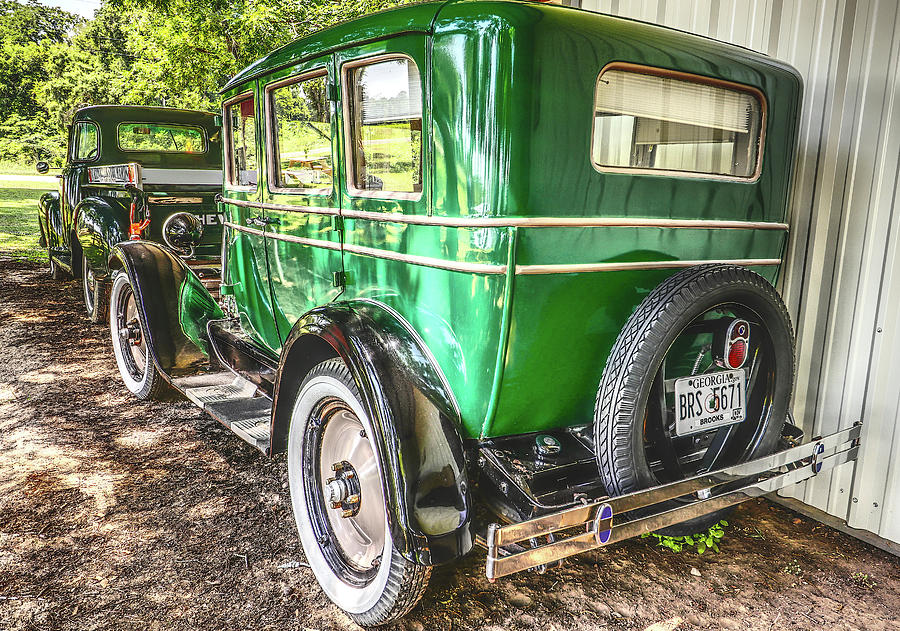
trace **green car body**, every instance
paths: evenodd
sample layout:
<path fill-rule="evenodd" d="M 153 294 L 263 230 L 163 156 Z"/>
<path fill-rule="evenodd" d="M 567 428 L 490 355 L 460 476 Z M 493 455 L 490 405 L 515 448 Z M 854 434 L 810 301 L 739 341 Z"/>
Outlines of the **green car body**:
<path fill-rule="evenodd" d="M 159 398 L 171 386 L 266 455 L 287 452 L 288 486 L 299 534 L 313 573 L 330 598 L 364 626 L 396 621 L 421 597 L 430 566 L 460 558 L 482 537 L 491 580 L 614 541 L 612 518 L 629 517 L 616 537 L 681 523 L 688 529 L 745 497 L 739 492 L 713 497 L 708 487 L 730 479 L 749 459 L 776 451 L 784 434 L 793 374 L 793 332 L 776 283 L 789 232 L 786 222 L 802 86 L 793 68 L 748 50 L 641 23 L 536 2 L 449 0 L 411 5 L 339 25 L 282 47 L 240 72 L 223 89 L 223 184 L 217 206 L 224 217 L 219 293 L 211 292 L 176 250 L 150 241 L 125 241 L 113 248 L 110 334 L 124 384 L 140 399 Z M 482 524 L 475 499 L 510 525 Z M 752 460 L 762 473 L 781 468 L 765 458 Z"/>
<path fill-rule="evenodd" d="M 155 107 L 119 106 L 90 106 L 76 111 L 70 128 L 67 161 L 60 176 L 59 191 L 44 194 L 40 201 L 39 222 L 42 240 L 52 262 L 77 277 L 82 275 L 85 263 L 99 282 L 106 282 L 110 274 L 109 257 L 115 245 L 131 238 L 131 185 L 149 213 L 149 224 L 141 231 L 140 238 L 163 243 L 162 227 L 168 217 L 177 212 L 192 212 L 206 227 L 202 242 L 195 252 L 195 259 L 214 266 L 220 255 L 222 227 L 214 199 L 221 186 L 221 131 L 214 113 Z M 171 133 L 181 130 L 194 146 L 189 151 L 185 145 L 169 151 L 140 144 L 151 131 Z M 140 182 L 127 182 L 128 165 L 133 177 L 140 177 Z M 122 145 L 128 135 L 135 139 L 135 145 Z M 166 135 L 166 142 L 176 143 L 175 137 Z M 143 212 L 136 220 L 147 218 Z"/>
<path fill-rule="evenodd" d="M 514 2 L 456 1 L 421 4 L 377 14 L 303 38 L 271 53 L 234 77 L 222 92 L 227 104 L 239 95 L 253 94 L 259 171 L 256 186 L 225 186 L 222 206 L 227 218 L 223 293 L 231 294 L 244 332 L 273 360 L 278 358 L 297 321 L 309 311 L 326 304 L 382 305 L 423 348 L 458 410 L 462 438 L 479 439 L 589 424 L 605 359 L 629 315 L 649 292 L 679 269 L 706 261 L 739 262 L 775 283 L 787 241 L 786 217 L 802 88 L 800 75 L 787 65 L 748 50 L 646 24 L 550 5 Z M 636 67 L 740 88 L 757 95 L 762 105 L 761 146 L 757 170 L 745 178 L 598 168 L 592 161 L 593 98 L 602 69 Z M 377 55 L 412 59 L 422 77 L 422 190 L 406 197 L 361 193 L 348 186 L 347 67 Z M 323 193 L 301 194 L 272 189 L 266 88 L 291 76 L 326 72 L 331 108 L 332 187 Z"/>

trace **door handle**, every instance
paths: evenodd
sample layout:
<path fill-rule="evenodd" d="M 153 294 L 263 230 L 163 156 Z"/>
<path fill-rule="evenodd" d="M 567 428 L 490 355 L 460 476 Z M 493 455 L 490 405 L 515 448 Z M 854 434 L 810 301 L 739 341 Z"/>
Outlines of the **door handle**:
<path fill-rule="evenodd" d="M 263 228 L 268 225 L 276 225 L 280 224 L 280 220 L 272 217 L 267 217 L 260 216 L 256 217 L 249 217 L 246 221 L 247 225 L 259 227 Z"/>

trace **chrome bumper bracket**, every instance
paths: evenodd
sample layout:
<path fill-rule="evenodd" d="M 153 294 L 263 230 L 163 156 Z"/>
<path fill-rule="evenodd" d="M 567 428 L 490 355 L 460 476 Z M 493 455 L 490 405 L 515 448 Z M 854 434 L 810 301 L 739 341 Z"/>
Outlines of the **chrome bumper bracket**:
<path fill-rule="evenodd" d="M 487 528 L 486 545 L 487 549 L 486 576 L 490 580 L 559 561 L 564 558 L 711 513 L 766 494 L 807 479 L 840 465 L 857 460 L 862 424 L 856 425 L 812 442 L 794 447 L 765 457 L 691 478 L 616 497 L 603 498 L 530 520 L 503 526 L 492 524 Z M 661 504 L 678 498 L 684 503 L 674 508 Z M 656 506 L 658 510 L 643 511 L 640 517 L 630 511 Z M 537 546 L 534 541 L 543 537 L 550 543 Z M 532 546 L 524 548 L 517 543 L 524 541 Z"/>

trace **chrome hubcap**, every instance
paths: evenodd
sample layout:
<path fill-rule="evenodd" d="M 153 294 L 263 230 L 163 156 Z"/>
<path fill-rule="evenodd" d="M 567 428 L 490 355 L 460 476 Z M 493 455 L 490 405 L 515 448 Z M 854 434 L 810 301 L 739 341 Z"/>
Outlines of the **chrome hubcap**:
<path fill-rule="evenodd" d="M 337 545 L 350 566 L 362 572 L 378 566 L 385 543 L 385 525 L 384 502 L 376 457 L 360 421 L 352 411 L 341 406 L 329 416 L 323 431 L 320 450 L 320 475 L 322 496 L 328 506 L 327 517 Z"/>
<path fill-rule="evenodd" d="M 137 379 L 142 378 L 148 357 L 148 348 L 144 342 L 135 300 L 131 289 L 127 288 L 122 292 L 117 305 L 116 321 L 118 328 L 118 332 L 123 354 L 130 373 Z"/>

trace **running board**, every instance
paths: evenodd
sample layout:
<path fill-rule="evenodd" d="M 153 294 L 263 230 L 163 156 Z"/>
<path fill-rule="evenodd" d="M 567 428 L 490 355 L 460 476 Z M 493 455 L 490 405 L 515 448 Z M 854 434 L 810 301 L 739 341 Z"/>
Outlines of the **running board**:
<path fill-rule="evenodd" d="M 255 385 L 229 371 L 173 379 L 173 385 L 183 392 L 186 397 L 208 413 L 242 439 L 264 453 L 268 453 L 270 438 L 271 416 L 272 402 L 265 396 L 257 395 L 258 390 Z"/>
<path fill-rule="evenodd" d="M 802 481 L 842 464 L 856 460 L 858 454 L 861 423 L 852 427 L 808 443 L 758 459 L 691 478 L 616 497 L 604 498 L 530 520 L 504 526 L 492 523 L 488 528 L 485 544 L 487 548 L 486 574 L 489 581 L 531 568 L 541 568 L 564 558 L 708 514 Z M 674 508 L 656 505 L 679 498 L 683 504 Z M 628 514 L 637 509 L 645 509 L 640 515 Z"/>

